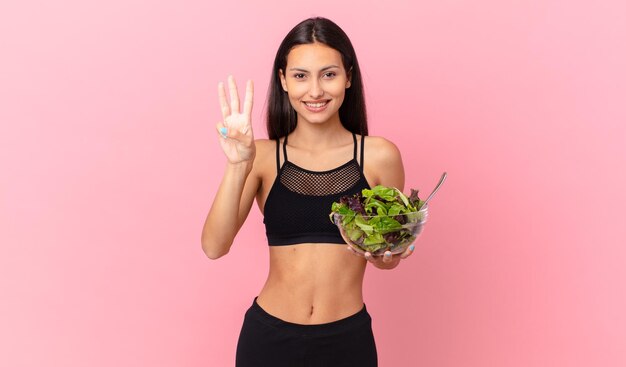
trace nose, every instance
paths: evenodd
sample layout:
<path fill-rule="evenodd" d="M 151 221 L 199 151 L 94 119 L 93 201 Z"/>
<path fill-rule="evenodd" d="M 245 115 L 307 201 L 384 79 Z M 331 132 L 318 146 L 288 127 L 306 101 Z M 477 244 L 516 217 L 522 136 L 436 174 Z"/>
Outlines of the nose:
<path fill-rule="evenodd" d="M 313 79 L 309 93 L 310 97 L 314 99 L 317 99 L 322 97 L 324 93 L 321 84 L 319 80 Z"/>

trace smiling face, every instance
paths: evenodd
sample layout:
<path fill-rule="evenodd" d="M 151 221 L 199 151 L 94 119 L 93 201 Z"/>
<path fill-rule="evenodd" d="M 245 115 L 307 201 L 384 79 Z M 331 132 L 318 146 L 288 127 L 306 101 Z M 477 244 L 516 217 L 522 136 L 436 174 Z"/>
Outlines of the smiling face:
<path fill-rule="evenodd" d="M 302 120 L 312 123 L 322 123 L 334 119 L 340 120 L 338 112 L 345 95 L 345 89 L 350 87 L 350 79 L 343 65 L 341 54 L 337 50 L 320 43 L 297 45 L 288 53 L 286 69 L 279 71 L 282 87 L 288 94 L 290 102 L 298 117 L 298 123 Z"/>

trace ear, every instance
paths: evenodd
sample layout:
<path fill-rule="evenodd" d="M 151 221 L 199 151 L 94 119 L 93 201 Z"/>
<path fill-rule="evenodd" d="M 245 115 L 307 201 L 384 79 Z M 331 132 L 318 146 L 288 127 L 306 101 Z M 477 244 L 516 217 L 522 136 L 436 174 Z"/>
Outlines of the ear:
<path fill-rule="evenodd" d="M 352 74 L 352 67 L 348 70 L 347 74 L 347 78 L 346 89 L 350 88 L 351 84 Z"/>
<path fill-rule="evenodd" d="M 279 69 L 279 74 L 281 82 L 282 87 L 285 92 L 287 92 L 287 85 L 285 77 L 283 72 L 282 69 Z"/>

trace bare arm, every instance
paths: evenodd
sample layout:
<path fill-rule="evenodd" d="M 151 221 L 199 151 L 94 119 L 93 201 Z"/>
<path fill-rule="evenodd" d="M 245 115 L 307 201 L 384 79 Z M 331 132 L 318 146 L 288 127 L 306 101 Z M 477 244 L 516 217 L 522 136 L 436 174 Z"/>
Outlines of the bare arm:
<path fill-rule="evenodd" d="M 365 157 L 366 165 L 368 162 L 368 170 L 373 177 L 374 185 L 380 185 L 397 188 L 402 191 L 404 190 L 405 180 L 405 173 L 400 151 L 392 142 L 380 137 L 370 137 L 366 144 L 366 154 L 369 152 L 375 153 Z"/>
<path fill-rule="evenodd" d="M 396 188 L 403 192 L 405 183 L 405 174 L 400 152 L 394 144 L 384 138 L 376 137 L 371 137 L 366 140 L 366 147 L 367 147 L 365 160 L 367 173 L 371 180 L 370 184 L 373 186 L 380 185 Z M 410 248 L 401 254 L 392 256 L 390 251 L 386 252 L 385 256 L 372 256 L 370 252 L 365 252 L 365 259 L 376 267 L 382 269 L 388 270 L 397 267 L 401 259 L 405 259 L 412 254 L 413 250 Z M 351 247 L 347 246 L 349 251 L 358 256 L 363 256 L 353 251 Z M 367 152 L 371 152 L 368 156 Z"/>
<path fill-rule="evenodd" d="M 224 85 L 220 83 L 218 91 L 222 113 L 224 121 L 217 124 L 220 144 L 228 160 L 223 177 L 203 227 L 201 239 L 202 249 L 209 258 L 216 259 L 228 253 L 236 235 L 248 215 L 260 183 L 258 176 L 253 170 L 256 150 L 251 124 L 251 116 L 253 96 L 253 84 L 249 80 L 247 84 L 243 113 L 239 113 L 239 99 L 234 79 L 229 76 L 230 107 L 227 103 Z"/>

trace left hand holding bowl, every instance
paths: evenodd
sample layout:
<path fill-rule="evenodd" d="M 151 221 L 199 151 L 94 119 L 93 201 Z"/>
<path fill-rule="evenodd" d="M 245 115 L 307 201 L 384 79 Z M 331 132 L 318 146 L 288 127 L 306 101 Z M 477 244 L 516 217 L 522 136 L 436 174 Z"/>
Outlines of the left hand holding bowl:
<path fill-rule="evenodd" d="M 346 246 L 348 250 L 355 256 L 364 258 L 378 268 L 383 269 L 389 270 L 397 267 L 400 262 L 400 260 L 405 259 L 411 255 L 414 251 L 415 246 L 412 244 L 401 254 L 392 255 L 390 251 L 386 251 L 383 256 L 374 256 L 369 252 L 360 253 L 355 250 L 352 246 L 348 245 Z"/>

